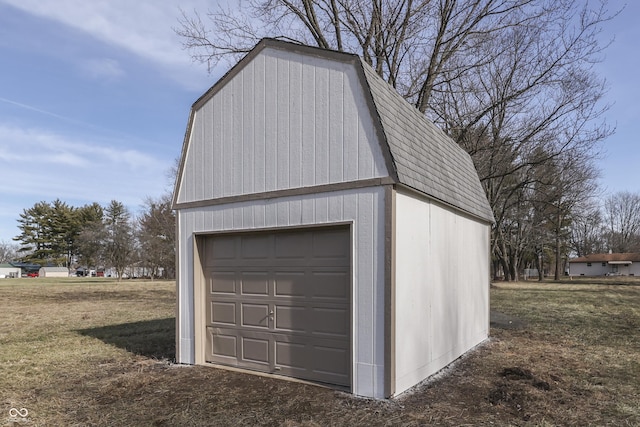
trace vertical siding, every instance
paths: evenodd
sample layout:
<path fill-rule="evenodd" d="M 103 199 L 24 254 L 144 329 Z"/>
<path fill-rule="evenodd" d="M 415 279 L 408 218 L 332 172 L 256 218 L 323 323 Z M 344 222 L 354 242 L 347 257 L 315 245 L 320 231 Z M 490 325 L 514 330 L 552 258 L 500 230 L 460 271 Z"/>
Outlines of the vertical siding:
<path fill-rule="evenodd" d="M 293 90 L 289 95 L 289 120 L 287 132 L 289 140 L 290 141 L 302 141 L 302 133 L 303 123 L 302 106 L 304 101 L 302 94 L 302 64 L 298 62 L 289 62 L 289 80 L 288 84 L 293 88 L 298 88 L 298 90 Z M 288 186 L 293 188 L 302 186 L 302 143 L 288 143 L 288 149 L 289 167 Z"/>
<path fill-rule="evenodd" d="M 591 266 L 587 266 L 587 263 L 570 263 L 570 275 L 574 276 L 578 276 L 582 275 L 587 276 L 603 276 L 611 271 L 611 267 L 607 265 L 603 267 L 601 262 L 592 262 Z M 625 272 L 621 265 L 618 272 L 623 273 Z"/>
<path fill-rule="evenodd" d="M 489 321 L 489 303 L 488 226 L 456 213 L 450 209 L 398 192 L 396 201 L 396 393 L 400 393 L 441 369 L 468 350 L 487 338 Z"/>
<path fill-rule="evenodd" d="M 179 305 L 178 322 L 179 363 L 195 363 L 195 341 L 193 275 L 193 233 L 273 228 L 282 227 L 318 225 L 352 221 L 353 251 L 353 368 L 353 392 L 358 395 L 380 398 L 384 396 L 384 190 L 380 187 L 336 192 L 214 206 L 203 208 L 178 210 L 179 254 Z"/>
<path fill-rule="evenodd" d="M 255 172 L 255 147 L 257 145 L 255 136 L 256 128 L 254 96 L 255 96 L 255 63 L 250 63 L 246 68 L 247 72 L 242 75 L 242 101 L 240 111 L 242 115 L 242 157 L 241 161 L 254 166 L 250 168 L 243 168 L 241 172 L 242 174 L 242 183 L 241 192 L 245 192 L 253 190 L 253 184 L 256 180 L 254 176 Z"/>
<path fill-rule="evenodd" d="M 256 192 L 261 192 L 265 190 L 266 171 L 265 167 L 266 151 L 266 134 L 264 130 L 266 129 L 266 112 L 267 104 L 265 90 L 257 90 L 257 88 L 262 88 L 266 86 L 265 75 L 265 57 L 259 56 L 252 62 L 254 69 L 254 80 L 252 90 L 248 97 L 253 93 L 253 103 L 252 107 L 253 115 L 253 124 L 255 128 L 253 132 L 254 144 L 253 143 L 254 155 L 253 160 L 254 170 L 253 174 L 254 182 Z M 222 144 L 213 144 L 217 146 Z"/>
<path fill-rule="evenodd" d="M 277 58 L 275 62 L 275 69 L 269 70 L 276 78 L 276 83 L 275 87 L 276 93 L 275 97 L 276 103 L 274 111 L 276 118 L 276 139 L 275 144 L 276 148 L 275 152 L 276 160 L 276 184 L 273 190 L 277 189 L 290 188 L 289 181 L 289 172 L 291 165 L 289 156 L 290 136 L 290 131 L 289 127 L 290 119 L 290 114 L 291 92 L 296 90 L 289 85 L 289 62 L 281 58 Z M 251 167 L 251 164 L 245 164 L 241 167 Z"/>
<path fill-rule="evenodd" d="M 195 113 L 182 176 L 178 191 L 178 203 L 271 191 L 389 176 L 362 87 L 354 66 L 325 59 L 266 48 L 237 73 Z"/>

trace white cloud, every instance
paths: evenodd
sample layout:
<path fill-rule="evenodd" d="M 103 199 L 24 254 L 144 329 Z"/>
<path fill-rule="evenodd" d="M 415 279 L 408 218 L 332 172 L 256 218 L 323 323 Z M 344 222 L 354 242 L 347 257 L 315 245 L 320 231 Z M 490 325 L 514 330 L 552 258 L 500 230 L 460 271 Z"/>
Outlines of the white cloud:
<path fill-rule="evenodd" d="M 97 141 L 91 144 L 82 139 L 73 139 L 44 130 L 36 129 L 22 129 L 0 123 L 0 160 L 3 165 L 3 173 L 19 186 L 5 186 L 0 193 L 3 197 L 9 197 L 30 195 L 40 200 L 48 200 L 59 198 L 63 200 L 74 199 L 102 202 L 114 199 L 127 203 L 139 203 L 145 196 L 161 194 L 164 186 L 164 175 L 169 165 L 149 155 L 134 149 L 123 149 L 120 145 L 126 145 L 128 141 Z"/>
<path fill-rule="evenodd" d="M 124 49 L 140 57 L 158 64 L 186 85 L 193 85 L 194 75 L 202 82 L 208 80 L 204 66 L 194 66 L 187 52 L 182 49 L 181 42 L 173 30 L 178 24 L 179 9 L 207 11 L 211 4 L 205 0 L 160 1 L 152 0 L 23 0 L 0 0 L 0 2 L 10 5 L 27 13 L 55 21 L 67 26 L 86 33 L 93 37 L 111 45 Z M 112 68 L 106 70 L 117 74 L 119 69 L 112 64 Z"/>
<path fill-rule="evenodd" d="M 39 0 L 1 0 L 28 13 L 57 21 L 70 27 L 78 29 L 106 42 L 123 47 L 139 55 L 160 62 L 171 63 L 184 61 L 179 54 L 179 44 L 173 40 L 171 26 L 176 23 L 177 9 L 169 2 L 161 2 L 118 0 L 57 0 L 53 1 Z"/>
<path fill-rule="evenodd" d="M 26 129 L 0 124 L 0 157 L 4 151 L 17 160 L 26 160 L 35 156 L 38 160 L 38 164 L 54 164 L 75 165 L 86 168 L 94 168 L 86 163 L 77 159 L 100 159 L 101 163 L 109 162 L 112 166 L 125 165 L 131 168 L 137 168 L 158 165 L 158 160 L 145 153 L 132 149 L 122 149 L 115 144 L 111 145 L 105 145 L 97 140 L 94 144 L 82 142 L 44 130 L 36 129 Z"/>

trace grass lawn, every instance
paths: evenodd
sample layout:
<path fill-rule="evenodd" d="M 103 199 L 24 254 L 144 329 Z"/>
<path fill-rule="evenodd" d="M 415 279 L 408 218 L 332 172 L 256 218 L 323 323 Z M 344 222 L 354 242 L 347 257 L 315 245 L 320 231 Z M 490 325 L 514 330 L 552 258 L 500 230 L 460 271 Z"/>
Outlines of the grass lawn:
<path fill-rule="evenodd" d="M 334 426 L 505 425 L 640 426 L 640 282 L 565 282 L 561 284 L 529 282 L 499 284 L 491 290 L 491 307 L 502 315 L 502 322 L 491 328 L 491 339 L 432 380 L 391 401 L 373 401 L 322 387 L 206 367 L 183 367 L 172 364 L 175 341 L 175 283 L 162 281 L 117 281 L 101 278 L 36 279 L 0 279 L 0 425 L 59 426 L 186 426 L 237 425 Z M 11 408 L 27 408 L 28 417 L 10 417 Z"/>

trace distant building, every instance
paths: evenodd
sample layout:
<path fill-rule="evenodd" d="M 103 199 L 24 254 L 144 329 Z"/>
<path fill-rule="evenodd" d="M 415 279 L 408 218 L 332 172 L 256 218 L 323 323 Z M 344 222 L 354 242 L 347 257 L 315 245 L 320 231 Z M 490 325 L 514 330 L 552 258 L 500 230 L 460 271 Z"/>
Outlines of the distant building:
<path fill-rule="evenodd" d="M 36 277 L 41 266 L 39 264 L 19 262 L 11 262 L 10 264 L 14 267 L 20 269 L 21 273 L 18 277 L 25 277 L 29 276 L 32 277 Z"/>
<path fill-rule="evenodd" d="M 39 270 L 39 277 L 69 277 L 69 272 L 68 268 L 64 267 L 41 267 Z"/>
<path fill-rule="evenodd" d="M 605 254 L 591 254 L 586 256 L 573 259 L 569 261 L 569 274 L 572 276 L 603 276 L 608 275 L 633 276 L 640 275 L 640 253 L 609 253 Z"/>
<path fill-rule="evenodd" d="M 3 263 L 5 264 L 0 264 L 0 278 L 17 278 L 21 277 L 21 268 L 10 263 Z"/>

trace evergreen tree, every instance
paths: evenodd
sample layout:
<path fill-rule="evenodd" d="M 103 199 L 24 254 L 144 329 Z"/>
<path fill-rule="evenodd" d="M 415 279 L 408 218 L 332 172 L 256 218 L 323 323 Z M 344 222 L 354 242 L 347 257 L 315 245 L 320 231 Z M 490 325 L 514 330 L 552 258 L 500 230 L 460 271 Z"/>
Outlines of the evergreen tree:
<path fill-rule="evenodd" d="M 93 203 L 82 207 L 78 209 L 78 215 L 82 224 L 82 228 L 76 239 L 76 252 L 80 263 L 88 267 L 97 267 L 104 262 L 104 253 L 103 249 L 106 235 L 105 226 L 103 219 L 104 212 L 102 207 L 97 203 Z"/>
<path fill-rule="evenodd" d="M 73 243 L 80 230 L 80 226 L 75 217 L 75 209 L 57 199 L 52 203 L 42 201 L 37 203 L 32 207 L 23 211 L 18 221 L 21 234 L 13 239 L 22 243 L 19 251 L 22 255 L 21 259 L 26 262 L 33 262 L 42 265 L 52 264 L 69 266 L 72 253 Z"/>

